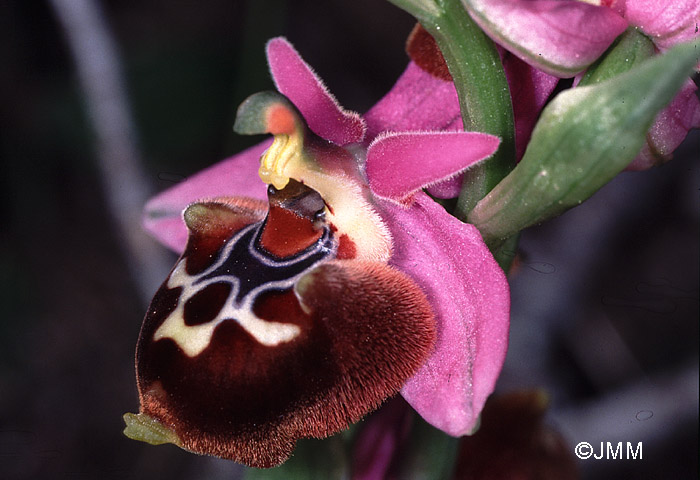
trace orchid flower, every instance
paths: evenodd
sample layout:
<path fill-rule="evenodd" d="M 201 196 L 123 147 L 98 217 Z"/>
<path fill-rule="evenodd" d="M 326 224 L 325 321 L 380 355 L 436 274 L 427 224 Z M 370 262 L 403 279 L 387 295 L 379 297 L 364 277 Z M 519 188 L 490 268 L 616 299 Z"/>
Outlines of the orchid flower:
<path fill-rule="evenodd" d="M 243 134 L 271 133 L 274 138 L 213 166 L 149 201 L 144 224 L 156 237 L 182 255 L 148 309 L 137 348 L 137 380 L 141 403 L 140 414 L 125 414 L 127 436 L 154 443 L 172 442 L 188 450 L 229 458 L 251 466 L 272 467 L 287 460 L 298 438 L 329 436 L 354 423 L 399 391 L 412 407 L 431 424 L 456 437 L 472 431 L 504 361 L 508 335 L 509 293 L 506 278 L 474 227 L 456 220 L 421 189 L 452 177 L 491 155 L 499 145 L 496 137 L 475 132 L 431 131 L 444 126 L 445 111 L 439 109 L 441 92 L 453 96 L 453 90 L 412 63 L 393 91 L 364 118 L 341 108 L 316 75 L 284 38 L 273 39 L 267 45 L 268 63 L 278 91 L 253 95 L 240 106 L 234 129 Z"/>
<path fill-rule="evenodd" d="M 661 0 L 606 0 L 601 3 L 611 8 L 650 39 L 658 51 L 664 52 L 676 44 L 699 39 L 698 26 L 700 19 L 700 3 L 696 0 L 669 1 Z M 695 94 L 697 87 L 692 80 L 688 79 L 683 87 L 670 104 L 657 117 L 648 134 L 647 141 L 642 150 L 629 166 L 627 170 L 643 170 L 670 160 L 672 153 L 685 138 L 690 128 L 700 128 L 700 102 Z"/>
<path fill-rule="evenodd" d="M 700 3 L 695 0 L 674 1 L 668 0 L 608 0 L 587 2 L 571 0 L 461 0 L 474 19 L 492 39 L 530 64 L 546 72 L 563 77 L 570 77 L 584 70 L 599 58 L 620 34 L 630 27 L 634 27 L 649 38 L 657 50 L 662 52 L 679 43 L 699 39 L 697 24 L 700 20 Z M 642 150 L 629 166 L 628 170 L 642 170 L 669 160 L 673 151 L 684 139 L 690 129 L 700 127 L 700 103 L 695 94 L 697 88 L 690 78 L 670 105 L 658 115 Z"/>

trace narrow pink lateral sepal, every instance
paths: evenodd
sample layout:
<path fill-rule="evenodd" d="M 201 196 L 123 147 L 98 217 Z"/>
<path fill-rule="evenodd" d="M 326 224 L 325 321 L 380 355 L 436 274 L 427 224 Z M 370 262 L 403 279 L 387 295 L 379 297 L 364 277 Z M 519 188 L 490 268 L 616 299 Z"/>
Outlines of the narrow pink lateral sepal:
<path fill-rule="evenodd" d="M 494 153 L 498 147 L 500 140 L 495 136 L 473 132 L 404 132 L 384 134 L 375 139 L 369 147 L 367 154 L 366 172 L 371 189 L 377 196 L 397 201 L 402 201 L 423 187 L 451 178 Z"/>
<path fill-rule="evenodd" d="M 364 121 L 358 113 L 344 110 L 312 69 L 301 57 L 291 44 L 284 37 L 277 37 L 268 42 L 266 48 L 268 62 L 272 76 L 278 91 L 284 95 L 299 109 L 311 130 L 321 137 L 341 146 L 362 141 L 366 128 Z"/>
<path fill-rule="evenodd" d="M 598 58 L 627 27 L 627 21 L 611 9 L 607 7 L 593 5 L 579 1 L 539 0 L 462 0 L 473 18 L 492 39 L 530 64 L 548 73 L 561 77 L 571 77 L 584 69 Z"/>
<path fill-rule="evenodd" d="M 262 154 L 270 145 L 272 140 L 267 140 L 216 164 L 188 178 L 182 182 L 157 195 L 148 201 L 144 209 L 143 224 L 147 231 L 163 244 L 178 253 L 183 251 L 189 235 L 182 217 L 183 210 L 192 202 L 220 197 L 236 196 L 267 200 L 266 186 L 260 179 L 257 173 L 260 164 L 259 159 Z"/>
<path fill-rule="evenodd" d="M 411 61 L 394 86 L 381 100 L 364 115 L 368 128 L 366 143 L 375 138 L 382 132 L 417 131 L 423 130 L 440 131 L 463 131 L 463 126 L 457 93 L 453 83 L 438 78 L 425 71 Z M 458 176 L 428 187 L 431 194 L 439 198 L 452 198 L 458 196 L 462 179 Z"/>
<path fill-rule="evenodd" d="M 427 361 L 402 389 L 402 395 L 427 422 L 453 436 L 465 435 L 474 428 L 485 401 L 493 390 L 507 351 L 510 301 L 508 284 L 504 274 L 493 258 L 476 228 L 453 217 L 424 193 L 418 192 L 409 209 L 390 202 L 382 202 L 384 212 L 383 216 L 392 232 L 395 248 L 390 263 L 410 276 L 423 290 L 434 310 L 438 335 L 435 349 Z"/>

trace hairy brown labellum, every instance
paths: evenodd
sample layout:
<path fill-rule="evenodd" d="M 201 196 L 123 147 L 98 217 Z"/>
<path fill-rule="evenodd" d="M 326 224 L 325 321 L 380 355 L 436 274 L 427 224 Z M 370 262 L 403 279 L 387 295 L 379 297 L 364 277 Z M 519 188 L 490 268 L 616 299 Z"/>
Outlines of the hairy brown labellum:
<path fill-rule="evenodd" d="M 394 395 L 427 358 L 436 337 L 432 311 L 423 293 L 410 278 L 383 263 L 351 260 L 347 254 L 338 255 L 340 240 L 325 219 L 323 199 L 314 191 L 293 180 L 282 191 L 270 186 L 268 214 L 263 221 L 260 205 L 254 202 L 212 202 L 190 205 L 184 216 L 191 234 L 186 250 L 150 305 L 137 346 L 137 373 L 141 407 L 140 414 L 127 416 L 127 420 L 157 432 L 155 440 L 137 427 L 126 429 L 130 436 L 154 443 L 172 442 L 190 451 L 227 458 L 255 467 L 273 467 L 287 460 L 299 438 L 322 438 L 344 429 Z"/>

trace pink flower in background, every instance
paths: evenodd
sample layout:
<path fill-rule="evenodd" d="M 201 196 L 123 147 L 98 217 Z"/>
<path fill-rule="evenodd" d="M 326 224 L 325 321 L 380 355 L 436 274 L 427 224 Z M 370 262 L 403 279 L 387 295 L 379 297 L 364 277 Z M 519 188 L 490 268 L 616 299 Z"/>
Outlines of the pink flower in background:
<path fill-rule="evenodd" d="M 698 26 L 700 22 L 700 3 L 696 0 L 603 0 L 602 4 L 609 7 L 623 17 L 630 25 L 638 28 L 651 39 L 660 51 L 665 51 L 676 44 L 699 39 Z"/>
<path fill-rule="evenodd" d="M 635 26 L 651 40 L 660 52 L 664 52 L 676 44 L 699 39 L 700 3 L 696 0 L 608 0 L 603 2 L 627 20 L 631 26 Z M 700 128 L 700 103 L 696 94 L 697 88 L 693 80 L 689 79 L 669 106 L 659 113 L 647 136 L 647 143 L 629 166 L 627 170 L 643 170 L 670 160 L 672 153 L 682 142 L 691 128 Z"/>
<path fill-rule="evenodd" d="M 492 39 L 530 64 L 546 72 L 563 77 L 570 77 L 584 70 L 603 54 L 613 41 L 629 27 L 636 27 L 653 42 L 658 51 L 662 52 L 679 43 L 698 39 L 698 24 L 700 20 L 700 3 L 695 0 L 604 0 L 597 5 L 575 0 L 462 0 L 465 6 L 475 20 Z M 695 93 L 698 88 L 690 79 L 671 104 L 658 115 L 648 135 L 647 143 L 627 169 L 642 170 L 669 160 L 673 151 L 684 139 L 690 129 L 700 127 L 700 104 Z"/>
<path fill-rule="evenodd" d="M 699 39 L 700 5 L 696 0 L 603 0 L 596 3 L 579 0 L 461 0 L 473 18 L 493 40 L 528 63 L 544 71 L 564 78 L 571 77 L 584 70 L 600 57 L 619 35 L 629 27 L 637 28 L 654 42 L 658 50 L 664 51 L 677 44 Z"/>
<path fill-rule="evenodd" d="M 640 152 L 627 168 L 629 170 L 643 170 L 669 161 L 672 157 L 672 153 L 685 139 L 689 130 L 693 128 L 700 128 L 700 102 L 696 94 L 697 88 L 692 79 L 688 79 L 681 90 L 667 107 L 658 114 L 647 135 L 647 141 Z"/>
<path fill-rule="evenodd" d="M 159 240 L 180 253 L 186 245 L 188 232 L 181 213 L 190 203 L 220 196 L 264 200 L 266 187 L 257 174 L 279 189 L 292 179 L 316 191 L 327 205 L 326 216 L 340 242 L 337 256 L 360 261 L 382 263 L 408 276 L 425 296 L 435 321 L 436 343 L 426 362 L 405 383 L 400 393 L 425 420 L 455 437 L 472 430 L 501 370 L 507 346 L 509 318 L 509 292 L 507 280 L 474 227 L 456 220 L 422 191 L 424 187 L 445 181 L 491 155 L 499 145 L 497 137 L 473 132 L 441 131 L 459 119 L 454 86 L 425 72 L 412 63 L 391 92 L 363 118 L 341 108 L 316 75 L 286 40 L 279 37 L 268 42 L 267 52 L 270 69 L 279 92 L 286 96 L 303 118 L 298 118 L 292 109 L 284 107 L 285 98 L 266 93 L 251 97 L 239 108 L 240 130 L 246 133 L 275 133 L 275 140 L 263 142 L 200 173 L 152 199 L 146 206 L 145 227 Z M 313 134 L 299 136 L 304 120 Z M 309 135 L 317 139 L 305 143 Z"/>
<path fill-rule="evenodd" d="M 565 78 L 573 76 L 586 68 L 598 58 L 627 27 L 627 22 L 615 12 L 607 8 L 573 0 L 461 0 L 472 17 L 493 40 L 528 63 L 545 72 Z"/>

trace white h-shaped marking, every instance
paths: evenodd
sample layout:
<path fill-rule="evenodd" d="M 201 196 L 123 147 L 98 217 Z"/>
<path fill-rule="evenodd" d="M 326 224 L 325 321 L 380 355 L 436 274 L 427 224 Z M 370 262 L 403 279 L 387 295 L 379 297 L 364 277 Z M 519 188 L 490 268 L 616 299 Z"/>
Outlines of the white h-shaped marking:
<path fill-rule="evenodd" d="M 189 275 L 186 271 L 186 259 L 182 259 L 175 267 L 167 282 L 168 288 L 183 287 L 176 308 L 164 321 L 154 334 L 154 342 L 163 338 L 171 338 L 190 358 L 198 355 L 210 344 L 214 329 L 224 320 L 232 320 L 237 322 L 262 345 L 273 347 L 292 340 L 298 336 L 301 330 L 298 325 L 263 320 L 253 313 L 253 304 L 260 291 L 274 289 L 284 290 L 292 287 L 299 278 L 320 262 L 315 263 L 297 275 L 283 280 L 264 283 L 247 293 L 240 303 L 231 299 L 235 299 L 240 287 L 240 280 L 232 275 L 220 275 L 198 282 L 223 264 L 228 258 L 236 243 L 252 228 L 260 228 L 260 224 L 254 224 L 240 231 L 227 244 L 215 263 L 197 275 Z M 208 286 L 215 283 L 229 283 L 232 287 L 224 305 L 215 318 L 204 324 L 189 326 L 185 324 L 184 313 L 185 305 L 189 299 Z M 253 239 L 248 246 L 248 252 L 261 262 L 271 264 L 270 260 L 256 251 Z M 316 253 L 312 251 L 295 259 L 295 263 Z M 283 265 L 291 262 L 277 262 L 276 265 Z"/>

